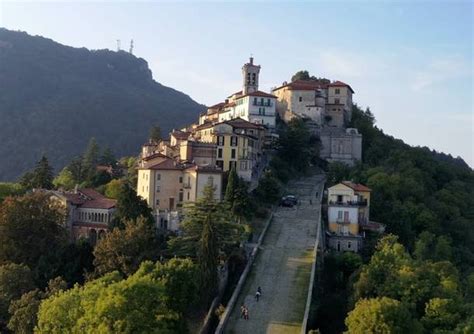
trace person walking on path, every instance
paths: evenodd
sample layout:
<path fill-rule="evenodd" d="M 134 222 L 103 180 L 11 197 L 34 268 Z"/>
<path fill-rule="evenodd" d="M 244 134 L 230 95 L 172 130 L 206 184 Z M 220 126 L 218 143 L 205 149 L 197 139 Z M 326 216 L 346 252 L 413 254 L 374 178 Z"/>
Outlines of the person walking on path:
<path fill-rule="evenodd" d="M 244 306 L 244 320 L 249 320 L 249 312 L 248 307 Z"/>
<path fill-rule="evenodd" d="M 246 306 L 243 304 L 242 304 L 240 309 L 241 313 L 240 319 L 241 318 L 245 318 L 245 312 Z"/>
<path fill-rule="evenodd" d="M 261 292 L 257 291 L 255 295 L 255 298 L 258 303 L 261 293 Z"/>

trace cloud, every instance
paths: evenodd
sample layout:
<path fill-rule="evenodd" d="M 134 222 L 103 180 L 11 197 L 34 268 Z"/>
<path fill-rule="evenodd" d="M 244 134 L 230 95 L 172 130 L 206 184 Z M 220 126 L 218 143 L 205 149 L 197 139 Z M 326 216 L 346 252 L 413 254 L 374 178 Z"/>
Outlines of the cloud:
<path fill-rule="evenodd" d="M 423 70 L 416 72 L 411 87 L 412 90 L 418 92 L 426 89 L 436 84 L 442 83 L 446 81 L 458 79 L 468 76 L 472 76 L 472 68 L 466 60 L 465 58 L 458 56 L 449 56 L 445 57 L 436 58 L 430 61 Z"/>

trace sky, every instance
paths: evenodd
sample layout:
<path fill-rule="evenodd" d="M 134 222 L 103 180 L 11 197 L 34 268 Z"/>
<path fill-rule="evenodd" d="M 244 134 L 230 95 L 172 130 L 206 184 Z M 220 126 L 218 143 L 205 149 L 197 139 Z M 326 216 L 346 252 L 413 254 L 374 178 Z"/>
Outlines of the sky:
<path fill-rule="evenodd" d="M 220 102 L 241 87 L 241 68 L 251 54 L 260 66 L 260 89 L 266 91 L 290 79 L 295 72 L 304 69 L 313 75 L 349 83 L 355 92 L 354 101 L 363 108 L 369 107 L 376 117 L 377 125 L 387 133 L 412 145 L 424 146 L 462 158 L 474 168 L 473 47 L 473 1 L 295 1 L 289 2 L 275 1 L 241 2 L 219 1 L 208 2 L 196 1 L 33 1 L 29 2 L 0 0 L 0 26 L 50 38 L 65 45 L 95 49 L 116 49 L 120 39 L 122 49 L 128 50 L 131 38 L 134 40 L 134 54 L 147 60 L 156 81 L 184 92 L 200 103 L 210 105 Z"/>

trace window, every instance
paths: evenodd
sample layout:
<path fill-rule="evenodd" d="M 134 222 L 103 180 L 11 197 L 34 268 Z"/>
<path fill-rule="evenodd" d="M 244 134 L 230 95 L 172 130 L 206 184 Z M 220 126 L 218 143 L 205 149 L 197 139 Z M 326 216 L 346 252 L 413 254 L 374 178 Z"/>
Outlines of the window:
<path fill-rule="evenodd" d="M 271 106 L 271 102 L 270 99 L 267 99 L 267 106 Z"/>
<path fill-rule="evenodd" d="M 179 183 L 183 183 L 183 177 L 181 176 L 179 176 Z"/>
<path fill-rule="evenodd" d="M 237 146 L 238 140 L 239 139 L 235 136 L 232 136 L 231 139 L 231 146 Z"/>
<path fill-rule="evenodd" d="M 179 195 L 179 202 L 182 202 L 183 200 L 183 192 L 184 191 L 180 190 Z"/>
<path fill-rule="evenodd" d="M 302 102 L 302 96 L 299 97 L 299 102 Z"/>
<path fill-rule="evenodd" d="M 157 174 L 157 179 L 158 181 L 161 180 L 161 174 Z"/>
<path fill-rule="evenodd" d="M 255 86 L 256 82 L 256 73 L 252 73 L 252 82 Z"/>
<path fill-rule="evenodd" d="M 224 146 L 225 141 L 225 137 L 223 136 L 219 136 L 217 137 L 218 141 L 218 145 L 220 146 Z"/>
<path fill-rule="evenodd" d="M 335 104 L 340 104 L 340 99 L 339 98 L 335 98 Z"/>
<path fill-rule="evenodd" d="M 351 245 L 352 247 L 351 242 L 352 241 L 348 241 L 347 248 L 350 249 L 351 249 Z"/>
<path fill-rule="evenodd" d="M 237 150 L 233 149 L 231 151 L 231 158 L 234 159 L 236 158 L 236 151 Z"/>
<path fill-rule="evenodd" d="M 247 170 L 247 161 L 241 161 L 240 164 L 240 170 Z"/>
<path fill-rule="evenodd" d="M 187 192 L 187 200 L 191 199 L 190 198 L 190 194 L 191 193 Z"/>
<path fill-rule="evenodd" d="M 254 105 L 257 105 L 257 99 L 258 98 L 254 97 Z"/>
<path fill-rule="evenodd" d="M 229 170 L 233 169 L 231 168 L 236 168 L 236 161 L 229 161 Z"/>
<path fill-rule="evenodd" d="M 217 153 L 217 158 L 222 158 L 222 151 L 223 153 L 222 148 L 218 148 Z"/>
<path fill-rule="evenodd" d="M 156 187 L 156 192 L 160 192 L 160 187 L 158 184 Z"/>
<path fill-rule="evenodd" d="M 159 206 L 160 204 L 160 200 L 158 199 L 156 199 L 156 206 Z"/>
<path fill-rule="evenodd" d="M 338 211 L 338 218 L 337 216 L 338 220 L 342 219 L 343 215 L 343 211 Z"/>
<path fill-rule="evenodd" d="M 214 184 L 214 177 L 213 176 L 209 176 L 208 179 L 208 185 L 209 183 L 212 187 Z"/>
<path fill-rule="evenodd" d="M 335 94 L 340 94 L 340 89 L 338 88 L 335 89 Z"/>

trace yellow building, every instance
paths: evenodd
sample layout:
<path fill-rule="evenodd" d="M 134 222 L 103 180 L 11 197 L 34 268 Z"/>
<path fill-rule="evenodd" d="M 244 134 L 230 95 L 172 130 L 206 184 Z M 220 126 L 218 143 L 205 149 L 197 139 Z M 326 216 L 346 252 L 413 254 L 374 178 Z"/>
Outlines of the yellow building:
<path fill-rule="evenodd" d="M 328 231 L 331 235 L 329 242 L 330 246 L 338 250 L 353 251 L 357 252 L 360 248 L 362 243 L 361 226 L 369 224 L 370 198 L 370 194 L 371 190 L 367 187 L 361 184 L 357 184 L 349 181 L 345 181 L 333 186 L 328 189 Z"/>
<path fill-rule="evenodd" d="M 143 159 L 138 170 L 137 194 L 144 199 L 153 210 L 155 217 L 159 218 L 163 214 L 179 210 L 186 202 L 194 202 L 202 196 L 204 188 L 207 184 L 211 184 L 215 190 L 214 196 L 216 200 L 221 201 L 222 191 L 222 170 L 213 166 L 198 166 L 192 163 L 180 163 L 171 158 L 159 154 L 155 154 L 147 159 Z"/>
<path fill-rule="evenodd" d="M 240 118 L 230 120 L 215 124 L 204 124 L 198 127 L 195 134 L 198 141 L 213 143 L 217 146 L 216 155 L 216 165 L 220 167 L 224 171 L 229 171 L 234 167 L 240 177 L 247 181 L 251 181 L 258 168 L 259 163 L 261 163 L 262 153 L 262 149 L 265 133 L 265 129 L 263 126 L 249 122 Z"/>

